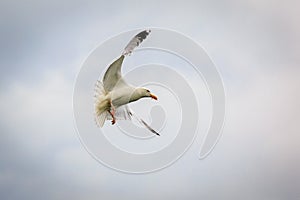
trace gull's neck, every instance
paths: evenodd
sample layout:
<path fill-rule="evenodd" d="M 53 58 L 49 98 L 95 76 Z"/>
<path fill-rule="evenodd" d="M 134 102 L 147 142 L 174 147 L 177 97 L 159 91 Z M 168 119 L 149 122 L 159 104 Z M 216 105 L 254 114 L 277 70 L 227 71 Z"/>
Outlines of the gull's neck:
<path fill-rule="evenodd" d="M 143 91 L 139 88 L 136 88 L 132 94 L 130 98 L 130 102 L 133 102 L 138 100 L 143 97 L 142 92 Z"/>

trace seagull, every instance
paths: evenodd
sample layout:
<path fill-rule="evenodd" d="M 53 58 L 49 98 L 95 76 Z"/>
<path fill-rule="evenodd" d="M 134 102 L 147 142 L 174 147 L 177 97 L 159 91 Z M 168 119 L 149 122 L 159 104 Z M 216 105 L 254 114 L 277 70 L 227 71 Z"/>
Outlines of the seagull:
<path fill-rule="evenodd" d="M 109 66 L 104 75 L 102 81 L 97 80 L 95 87 L 95 102 L 94 106 L 95 112 L 95 119 L 96 123 L 99 127 L 103 127 L 106 120 L 111 120 L 113 126 L 115 124 L 117 119 L 121 119 L 130 120 L 133 118 L 153 133 L 159 136 L 159 134 L 152 128 L 142 119 L 140 118 L 130 110 L 127 104 L 134 102 L 142 98 L 150 98 L 155 100 L 159 99 L 147 89 L 142 87 L 135 87 L 127 83 L 123 78 L 121 73 L 121 69 L 123 61 L 126 56 L 131 55 L 132 51 L 150 34 L 151 30 L 144 30 L 133 37 L 125 48 L 121 56 L 111 64 Z"/>

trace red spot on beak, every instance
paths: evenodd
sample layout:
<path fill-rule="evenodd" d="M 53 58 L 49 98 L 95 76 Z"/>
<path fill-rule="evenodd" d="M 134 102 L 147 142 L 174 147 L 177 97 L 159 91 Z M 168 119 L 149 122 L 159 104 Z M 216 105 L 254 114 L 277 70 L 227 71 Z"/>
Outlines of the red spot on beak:
<path fill-rule="evenodd" d="M 158 100 L 158 99 L 155 95 L 151 94 L 150 93 L 150 97 L 153 99 Z"/>

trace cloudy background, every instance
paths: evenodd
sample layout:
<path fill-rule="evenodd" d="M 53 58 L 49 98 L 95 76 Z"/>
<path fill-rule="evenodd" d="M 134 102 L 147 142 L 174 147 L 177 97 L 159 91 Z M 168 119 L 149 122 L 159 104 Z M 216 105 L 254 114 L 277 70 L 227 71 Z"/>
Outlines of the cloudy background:
<path fill-rule="evenodd" d="M 300 30 L 299 3 L 295 1 L 260 1 L 256 0 L 200 1 L 179 3 L 175 1 L 153 2 L 129 1 L 125 2 L 51 1 L 5 1 L 0 1 L 0 57 L 1 71 L 0 100 L 1 129 L 0 148 L 0 199 L 7 199 L 167 199 L 299 199 L 300 171 L 299 116 L 300 102 L 300 67 Z M 133 29 L 153 26 L 177 30 L 191 37 L 205 48 L 217 66 L 223 78 L 226 89 L 227 101 L 227 111 L 226 122 L 222 137 L 211 155 L 203 160 L 198 160 L 199 145 L 195 143 L 181 159 L 167 169 L 145 175 L 133 175 L 117 172 L 100 164 L 87 153 L 81 144 L 76 133 L 73 119 L 72 100 L 72 92 L 76 77 L 82 64 L 92 50 L 108 38 L 121 32 Z"/>

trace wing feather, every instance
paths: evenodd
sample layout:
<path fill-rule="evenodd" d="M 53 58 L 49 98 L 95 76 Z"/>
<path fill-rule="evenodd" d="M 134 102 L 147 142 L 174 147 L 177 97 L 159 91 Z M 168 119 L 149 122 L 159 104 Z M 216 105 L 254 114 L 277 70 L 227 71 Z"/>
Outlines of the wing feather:
<path fill-rule="evenodd" d="M 113 89 L 121 79 L 122 82 L 121 67 L 124 59 L 124 55 L 122 55 L 115 61 L 111 64 L 105 73 L 103 79 L 103 86 L 105 90 L 107 93 L 113 90 Z M 124 83 L 126 82 L 124 81 L 123 81 Z"/>
<path fill-rule="evenodd" d="M 120 84 L 124 85 L 128 85 L 122 77 L 121 70 L 121 69 L 125 55 L 127 55 L 131 53 L 135 47 L 139 46 L 139 45 L 148 35 L 151 31 L 150 30 L 146 30 L 144 31 L 143 31 L 138 34 L 133 38 L 131 40 L 125 48 L 123 54 L 109 66 L 103 77 L 103 84 L 104 88 L 107 93 L 113 90 L 113 88 Z"/>
<path fill-rule="evenodd" d="M 115 116 L 117 120 L 131 120 L 133 119 L 137 121 L 142 125 L 148 129 L 148 130 L 157 135 L 160 136 L 160 134 L 156 131 L 148 124 L 141 118 L 138 116 L 132 111 L 131 111 L 127 105 L 125 105 L 116 109 L 116 111 Z M 112 119 L 111 115 L 107 115 L 106 118 L 106 120 L 112 120 Z"/>
<path fill-rule="evenodd" d="M 132 115 L 130 116 L 136 119 L 139 123 L 143 125 L 150 131 L 158 136 L 160 136 L 160 134 L 156 131 L 149 125 L 141 118 L 131 111 L 130 112 L 129 114 Z"/>
<path fill-rule="evenodd" d="M 139 33 L 133 38 L 130 41 L 125 48 L 123 52 L 123 55 L 128 55 L 128 54 L 130 55 L 134 49 L 134 48 L 138 47 L 141 42 L 150 34 L 151 30 L 145 30 Z"/>

